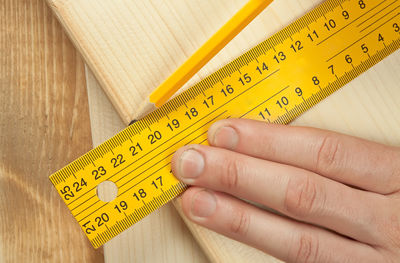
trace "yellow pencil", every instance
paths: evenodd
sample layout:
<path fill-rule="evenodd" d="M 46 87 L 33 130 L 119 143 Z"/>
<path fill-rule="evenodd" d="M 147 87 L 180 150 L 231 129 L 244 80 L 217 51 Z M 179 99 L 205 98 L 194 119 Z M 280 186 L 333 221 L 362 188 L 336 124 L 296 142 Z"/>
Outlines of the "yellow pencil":
<path fill-rule="evenodd" d="M 260 13 L 273 1 L 271 0 L 250 0 L 223 26 L 184 63 L 168 78 L 156 89 L 151 94 L 141 105 L 136 115 L 138 119 L 150 112 L 161 106 L 180 88 L 208 62 L 212 58 L 225 46 L 240 32 Z"/>

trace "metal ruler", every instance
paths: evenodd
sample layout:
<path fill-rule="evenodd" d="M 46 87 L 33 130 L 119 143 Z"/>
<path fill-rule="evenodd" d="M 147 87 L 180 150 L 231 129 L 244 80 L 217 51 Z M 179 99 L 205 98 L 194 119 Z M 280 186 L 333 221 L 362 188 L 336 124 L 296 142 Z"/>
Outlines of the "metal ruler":
<path fill-rule="evenodd" d="M 170 163 L 173 154 L 180 147 L 187 144 L 207 144 L 207 130 L 212 123 L 220 119 L 229 118 L 248 118 L 266 122 L 286 124 L 380 61 L 400 47 L 400 2 L 395 0 L 344 0 L 338 1 L 328 0 L 298 20 L 250 50 L 167 103 L 161 108 L 130 126 L 104 143 L 50 176 L 51 181 L 90 241 L 97 248 L 175 197 L 185 190 L 186 186 L 171 174 Z M 97 195 L 97 186 L 104 181 L 112 181 L 119 190 L 115 199 L 109 202 L 101 201 Z"/>

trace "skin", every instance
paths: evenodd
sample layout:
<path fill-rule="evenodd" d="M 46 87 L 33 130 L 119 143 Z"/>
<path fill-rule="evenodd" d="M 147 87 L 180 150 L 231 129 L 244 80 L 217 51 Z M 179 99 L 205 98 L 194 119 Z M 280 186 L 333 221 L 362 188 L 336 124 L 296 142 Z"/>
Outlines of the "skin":
<path fill-rule="evenodd" d="M 192 186 L 183 194 L 181 201 L 185 215 L 194 222 L 224 235 L 257 248 L 275 257 L 288 262 L 400 262 L 400 149 L 371 142 L 353 137 L 318 129 L 267 124 L 250 120 L 229 119 L 217 122 L 209 129 L 208 140 L 211 146 L 189 145 L 182 148 L 175 153 L 172 162 L 172 169 L 175 176 L 182 181 Z M 243 200 L 244 199 L 272 209 L 275 213 L 262 209 Z"/>

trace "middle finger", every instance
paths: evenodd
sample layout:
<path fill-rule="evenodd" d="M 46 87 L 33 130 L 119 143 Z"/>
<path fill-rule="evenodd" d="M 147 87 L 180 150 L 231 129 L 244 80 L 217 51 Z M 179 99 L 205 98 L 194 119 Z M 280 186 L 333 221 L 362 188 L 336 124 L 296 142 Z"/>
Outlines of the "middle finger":
<path fill-rule="evenodd" d="M 188 184 L 199 186 L 227 193 L 262 204 L 298 220 L 322 226 L 360 241 L 375 245 L 379 243 L 381 238 L 378 230 L 370 226 L 376 226 L 379 219 L 375 216 L 382 213 L 371 213 L 383 206 L 385 196 L 352 188 L 304 169 L 259 159 L 218 148 L 199 145 L 192 145 L 179 150 L 174 156 L 172 163 L 172 170 L 179 179 Z"/>

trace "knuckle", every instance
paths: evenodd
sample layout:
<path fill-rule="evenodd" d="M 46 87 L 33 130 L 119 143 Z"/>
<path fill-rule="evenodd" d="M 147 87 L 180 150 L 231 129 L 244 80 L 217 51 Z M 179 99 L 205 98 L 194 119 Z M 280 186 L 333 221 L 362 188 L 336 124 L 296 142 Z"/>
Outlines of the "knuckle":
<path fill-rule="evenodd" d="M 296 177 L 292 177 L 289 181 L 287 188 L 284 202 L 284 206 L 288 214 L 295 217 L 304 217 L 316 211 L 318 207 L 317 206 L 317 197 L 324 202 L 323 191 L 317 191 L 318 187 L 316 183 L 308 176 L 302 178 Z"/>
<path fill-rule="evenodd" d="M 222 172 L 221 180 L 221 184 L 229 190 L 233 190 L 238 188 L 239 184 L 239 178 L 240 180 L 242 174 L 244 174 L 245 170 L 244 166 L 240 161 L 236 160 L 231 160 L 226 163 L 225 167 L 225 171 Z"/>
<path fill-rule="evenodd" d="M 319 171 L 328 169 L 331 167 L 336 167 L 342 161 L 340 157 L 341 149 L 341 143 L 340 139 L 334 136 L 330 135 L 326 135 L 319 146 L 318 145 L 318 149 L 315 162 L 316 170 Z"/>
<path fill-rule="evenodd" d="M 243 210 L 239 210 L 235 211 L 231 221 L 230 224 L 229 229 L 233 234 L 241 236 L 246 236 L 248 232 L 250 222 L 250 218 L 248 213 L 247 213 Z"/>
<path fill-rule="evenodd" d="M 289 261 L 301 263 L 314 262 L 318 262 L 321 258 L 319 248 L 319 241 L 317 235 L 311 235 L 308 233 L 302 233 L 298 238 L 294 240 L 293 244 L 294 243 L 289 251 Z"/>

